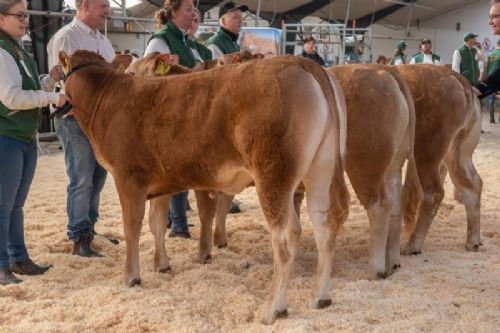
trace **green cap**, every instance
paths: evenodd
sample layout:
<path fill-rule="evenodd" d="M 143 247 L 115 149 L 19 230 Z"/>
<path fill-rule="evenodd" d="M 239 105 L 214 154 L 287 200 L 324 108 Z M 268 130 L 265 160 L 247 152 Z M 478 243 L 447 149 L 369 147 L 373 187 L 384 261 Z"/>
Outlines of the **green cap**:
<path fill-rule="evenodd" d="M 407 43 L 406 45 L 405 41 L 400 41 L 396 44 L 396 48 L 399 49 L 403 49 L 407 47 Z"/>
<path fill-rule="evenodd" d="M 464 42 L 466 42 L 471 39 L 476 39 L 474 38 L 478 37 L 478 35 L 470 32 L 464 35 Z"/>

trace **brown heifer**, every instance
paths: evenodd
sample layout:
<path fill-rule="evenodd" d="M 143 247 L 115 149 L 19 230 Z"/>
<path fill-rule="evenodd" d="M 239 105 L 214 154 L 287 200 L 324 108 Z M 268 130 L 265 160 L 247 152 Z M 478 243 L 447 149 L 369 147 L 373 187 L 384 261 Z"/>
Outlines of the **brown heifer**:
<path fill-rule="evenodd" d="M 122 207 L 127 253 L 125 268 L 125 282 L 131 286 L 140 283 L 139 264 L 139 236 L 147 199 L 188 189 L 213 190 L 234 193 L 241 191 L 254 180 L 260 203 L 271 230 L 275 272 L 264 322 L 271 323 L 278 317 L 286 314 L 286 288 L 296 254 L 301 227 L 294 209 L 293 194 L 298 184 L 303 180 L 308 196 L 308 208 L 315 230 L 315 235 L 320 257 L 317 278 L 320 282 L 314 297 L 314 305 L 330 304 L 329 285 L 333 244 L 339 221 L 334 217 L 346 215 L 347 205 L 335 205 L 346 201 L 335 197 L 334 181 L 335 169 L 343 170 L 340 155 L 339 129 L 341 125 L 331 111 L 336 109 L 336 101 L 326 97 L 323 88 L 312 75 L 296 64 L 278 59 L 272 59 L 240 65 L 236 68 L 223 67 L 188 75 L 157 78 L 145 78 L 116 73 L 109 69 L 101 56 L 85 51 L 78 51 L 72 56 L 61 53 L 60 60 L 67 74 L 66 92 L 72 101 L 76 118 L 92 144 L 99 162 L 113 175 Z M 165 236 L 161 228 L 154 228 L 156 246 L 165 247 L 158 240 Z M 169 265 L 164 248 L 160 254 L 161 269 L 168 269 Z M 331 87 L 326 96 L 335 97 Z M 246 84 L 239 84 L 244 76 Z"/>
<path fill-rule="evenodd" d="M 328 69 L 340 82 L 344 91 L 347 105 L 347 137 L 345 169 L 358 198 L 367 211 L 370 224 L 371 241 L 370 248 L 370 266 L 373 277 L 385 277 L 393 273 L 400 265 L 400 252 L 399 241 L 403 210 L 408 216 L 414 214 L 422 197 L 422 193 L 416 170 L 413 149 L 415 133 L 415 112 L 410 91 L 403 78 L 390 67 L 362 65 L 349 65 L 347 66 L 338 66 Z M 408 160 L 404 188 L 402 184 L 402 168 L 406 158 Z"/>
<path fill-rule="evenodd" d="M 409 84 L 414 98 L 417 122 L 416 126 L 415 155 L 419 177 L 424 191 L 424 199 L 418 212 L 416 224 L 410 223 L 411 236 L 407 245 L 402 252 L 406 254 L 416 254 L 421 253 L 423 243 L 435 215 L 444 196 L 444 190 L 443 185 L 446 166 L 456 190 L 456 196 L 465 206 L 467 218 L 467 228 L 466 249 L 470 251 L 477 251 L 481 244 L 480 237 L 480 201 L 482 189 L 482 181 L 473 164 L 472 155 L 479 141 L 481 125 L 480 105 L 478 99 L 473 95 L 470 84 L 460 75 L 451 70 L 440 66 L 426 65 L 409 65 L 396 67 Z"/>

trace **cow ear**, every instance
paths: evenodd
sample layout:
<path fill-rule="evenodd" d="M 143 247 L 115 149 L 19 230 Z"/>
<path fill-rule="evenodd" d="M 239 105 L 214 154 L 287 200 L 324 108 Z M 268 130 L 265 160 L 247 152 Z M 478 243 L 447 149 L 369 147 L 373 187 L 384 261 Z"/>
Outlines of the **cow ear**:
<path fill-rule="evenodd" d="M 170 61 L 168 62 L 172 65 L 179 65 L 179 56 L 175 54 L 171 54 L 170 57 Z"/>
<path fill-rule="evenodd" d="M 229 63 L 234 64 L 240 63 L 242 62 L 240 53 L 236 53 L 232 55 L 231 62 Z"/>
<path fill-rule="evenodd" d="M 65 74 L 68 74 L 71 70 L 70 60 L 68 55 L 63 51 L 60 51 L 59 54 L 59 60 Z"/>
<path fill-rule="evenodd" d="M 156 75 L 161 76 L 167 75 L 170 70 L 170 55 L 166 54 L 161 54 L 156 58 L 155 65 L 155 73 Z"/>
<path fill-rule="evenodd" d="M 111 62 L 114 67 L 116 72 L 119 73 L 125 73 L 125 70 L 129 67 L 132 62 L 133 58 L 131 55 L 127 54 L 118 54 L 113 58 L 112 62 Z"/>

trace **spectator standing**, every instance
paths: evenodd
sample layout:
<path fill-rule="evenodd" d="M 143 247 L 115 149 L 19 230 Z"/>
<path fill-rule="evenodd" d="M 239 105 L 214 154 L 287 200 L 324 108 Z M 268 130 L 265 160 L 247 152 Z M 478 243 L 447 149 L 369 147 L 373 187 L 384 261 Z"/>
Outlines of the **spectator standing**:
<path fill-rule="evenodd" d="M 67 203 L 68 225 L 67 237 L 73 241 L 73 247 L 72 254 L 84 257 L 101 257 L 102 255 L 91 247 L 94 237 L 96 223 L 99 217 L 100 194 L 104 186 L 107 174 L 106 170 L 97 162 L 93 149 L 88 139 L 73 116 L 69 113 L 69 116 L 56 120 L 56 132 L 64 150 L 66 169 L 69 179 Z M 49 67 L 59 63 L 59 52 L 63 51 L 70 55 L 79 50 L 84 50 L 96 52 L 109 62 L 113 59 L 115 53 L 110 41 L 98 30 L 104 28 L 107 18 L 110 14 L 110 4 L 108 0 L 76 0 L 75 4 L 77 9 L 76 16 L 71 23 L 65 26 L 54 35 L 47 46 L 49 61 Z"/>

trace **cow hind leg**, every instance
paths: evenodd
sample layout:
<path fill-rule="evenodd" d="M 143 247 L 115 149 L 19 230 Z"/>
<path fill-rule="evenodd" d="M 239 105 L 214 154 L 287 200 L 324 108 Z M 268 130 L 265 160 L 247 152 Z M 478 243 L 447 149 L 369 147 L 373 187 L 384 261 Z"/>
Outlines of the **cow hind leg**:
<path fill-rule="evenodd" d="M 293 191 L 291 187 L 288 191 L 278 191 L 272 188 L 266 189 L 264 185 L 260 187 L 256 181 L 257 191 L 262 209 L 270 228 L 274 262 L 274 271 L 271 290 L 267 307 L 263 320 L 264 324 L 273 324 L 276 319 L 287 316 L 286 291 L 296 255 L 297 249 L 297 244 L 300 237 L 301 229 L 298 218 L 293 208 Z M 269 196 L 269 193 L 274 193 L 279 196 Z"/>
<path fill-rule="evenodd" d="M 195 194 L 197 202 L 199 216 L 201 227 L 200 237 L 199 244 L 199 249 L 198 260 L 201 264 L 205 264 L 211 262 L 212 238 L 212 225 L 216 208 L 216 202 L 217 198 L 214 199 L 210 197 L 210 192 L 208 191 L 195 190 Z"/>
<path fill-rule="evenodd" d="M 479 136 L 480 128 L 475 131 L 472 131 L 467 134 L 461 133 L 457 136 L 452 147 L 447 155 L 446 162 L 450 175 L 450 177 L 455 187 L 456 196 L 465 207 L 467 218 L 467 235 L 465 247 L 469 251 L 478 251 L 480 245 L 482 245 L 480 237 L 480 204 L 482 188 L 482 181 L 474 166 L 472 158 L 473 152 L 479 141 Z"/>
<path fill-rule="evenodd" d="M 417 163 L 419 171 L 419 177 L 424 194 L 423 199 L 419 208 L 416 224 L 414 228 L 411 232 L 409 240 L 407 244 L 401 252 L 401 254 L 408 255 L 413 255 L 420 254 L 426 236 L 439 207 L 444 197 L 444 190 L 442 180 L 440 162 L 423 163 L 422 161 Z"/>
<path fill-rule="evenodd" d="M 334 219 L 333 208 L 332 204 L 336 189 L 335 187 L 334 176 L 335 167 L 342 167 L 339 165 L 335 165 L 334 151 L 333 147 L 328 144 L 324 144 L 312 162 L 303 180 L 306 194 L 308 213 L 313 226 L 314 235 L 318 253 L 318 259 L 311 307 L 320 309 L 328 306 L 332 304 L 330 293 L 332 268 L 336 235 L 339 228 L 343 221 L 338 221 Z M 324 142 L 330 142 L 328 139 Z"/>
<path fill-rule="evenodd" d="M 139 241 L 143 217 L 144 219 L 146 196 L 146 190 L 142 191 L 136 184 L 127 183 L 123 183 L 118 180 L 115 180 L 116 187 L 118 192 L 121 204 L 127 253 L 126 251 L 125 274 L 125 283 L 131 287 L 140 284 L 139 253 Z"/>
<path fill-rule="evenodd" d="M 401 171 L 402 163 L 395 167 L 397 168 L 388 171 L 387 184 L 391 198 L 392 204 L 389 220 L 389 230 L 387 239 L 386 256 L 386 271 L 388 275 L 393 274 L 395 270 L 400 267 L 400 239 L 402 220 L 403 222 L 401 202 L 402 184 L 402 175 Z"/>
<path fill-rule="evenodd" d="M 154 269 L 156 272 L 165 273 L 170 270 L 170 266 L 169 259 L 166 252 L 165 241 L 165 237 L 168 220 L 168 213 L 171 195 L 165 195 L 150 200 L 149 219 L 149 226 L 150 230 L 153 235 L 155 240 Z"/>
<path fill-rule="evenodd" d="M 213 236 L 213 244 L 219 248 L 224 248 L 227 246 L 226 227 L 226 220 L 230 207 L 231 203 L 235 196 L 233 195 L 226 194 L 222 192 L 218 192 L 216 199 L 215 222 L 215 228 Z"/>

